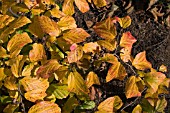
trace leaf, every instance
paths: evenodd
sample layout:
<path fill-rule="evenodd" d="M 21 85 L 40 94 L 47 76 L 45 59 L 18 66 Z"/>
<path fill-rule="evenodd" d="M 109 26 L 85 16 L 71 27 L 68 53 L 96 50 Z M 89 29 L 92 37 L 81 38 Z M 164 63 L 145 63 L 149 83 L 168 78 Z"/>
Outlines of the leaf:
<path fill-rule="evenodd" d="M 100 111 L 106 112 L 109 113 L 113 113 L 113 112 L 118 110 L 119 109 L 120 109 L 123 104 L 121 98 L 120 100 L 119 96 L 112 96 L 114 97 L 110 97 L 105 100 L 99 104 L 98 109 Z"/>
<path fill-rule="evenodd" d="M 62 7 L 62 11 L 67 15 L 71 15 L 69 16 L 73 15 L 75 11 L 74 10 L 74 5 L 73 4 L 74 0 L 64 0 L 63 6 Z"/>
<path fill-rule="evenodd" d="M 100 8 L 101 7 L 103 7 L 107 5 L 107 1 L 105 0 L 93 0 L 93 1 L 95 5 L 96 6 Z"/>
<path fill-rule="evenodd" d="M 5 80 L 3 79 L 7 76 L 4 71 L 4 68 L 1 67 L 0 70 L 0 81 L 3 80 Z"/>
<path fill-rule="evenodd" d="M 81 110 L 87 109 L 85 110 L 89 109 L 93 109 L 95 106 L 95 102 L 93 101 L 85 101 L 83 104 L 76 107 L 78 109 L 83 109 Z"/>
<path fill-rule="evenodd" d="M 164 74 L 160 72 L 155 71 L 157 70 L 151 69 L 151 72 L 147 73 L 144 77 L 144 81 L 148 84 L 145 84 L 148 86 L 148 90 L 147 91 L 151 93 L 152 94 L 153 94 L 158 90 L 158 86 L 164 81 L 166 77 L 165 74 Z"/>
<path fill-rule="evenodd" d="M 121 59 L 125 62 L 128 62 L 130 60 L 131 62 L 131 51 L 133 43 L 137 42 L 136 41 L 136 39 L 132 36 L 130 32 L 127 32 L 123 33 L 123 37 L 122 35 L 120 42 L 120 46 L 123 47 L 120 51 L 121 52 L 120 55 Z"/>
<path fill-rule="evenodd" d="M 61 18 L 59 22 L 57 22 L 57 24 L 62 31 L 70 29 L 77 28 L 76 22 L 74 18 L 71 16 L 65 16 Z"/>
<path fill-rule="evenodd" d="M 46 54 L 44 48 L 42 44 L 34 43 L 32 47 L 34 48 L 29 52 L 29 57 L 31 62 L 36 62 L 41 60 L 45 60 L 46 58 Z"/>
<path fill-rule="evenodd" d="M 1 15 L 0 13 L 0 29 L 4 28 L 6 26 L 15 19 L 14 18 L 14 17 L 7 15 Z"/>
<path fill-rule="evenodd" d="M 4 81 L 4 85 L 7 89 L 12 90 L 17 90 L 18 88 L 17 83 L 17 79 L 13 76 L 9 76 L 5 78 Z"/>
<path fill-rule="evenodd" d="M 100 40 L 96 42 L 101 46 L 102 46 L 107 49 L 107 50 L 112 51 L 116 49 L 116 46 L 117 42 L 116 41 L 112 42 L 109 42 L 105 40 Z"/>
<path fill-rule="evenodd" d="M 126 83 L 125 92 L 126 98 L 129 98 L 141 96 L 141 94 L 138 88 L 137 84 L 137 80 L 135 79 L 138 79 L 134 76 L 132 76 L 129 78 L 128 79 Z"/>
<path fill-rule="evenodd" d="M 69 92 L 73 92 L 77 94 L 78 95 L 87 94 L 89 92 L 85 84 L 85 82 L 81 75 L 75 70 L 72 72 L 71 71 L 69 75 L 68 76 L 68 90 Z"/>
<path fill-rule="evenodd" d="M 90 52 L 94 53 L 96 50 L 100 48 L 100 46 L 96 43 L 98 42 L 91 42 L 84 44 L 83 49 L 83 51 L 86 53 Z"/>
<path fill-rule="evenodd" d="M 116 17 L 121 27 L 125 29 L 126 28 L 130 26 L 131 24 L 131 20 L 130 16 L 127 16 L 122 18 Z"/>
<path fill-rule="evenodd" d="M 71 44 L 75 43 L 79 43 L 83 41 L 88 37 L 90 36 L 86 31 L 81 28 L 76 28 L 72 29 L 65 33 L 63 33 L 63 37 L 62 38 Z"/>
<path fill-rule="evenodd" d="M 37 5 L 38 4 L 36 0 L 32 1 L 28 0 L 24 0 L 24 4 L 30 9 Z"/>
<path fill-rule="evenodd" d="M 156 104 L 156 107 L 155 108 L 157 112 L 164 112 L 164 108 L 165 109 L 167 105 L 167 102 L 164 96 L 163 98 L 159 99 L 158 100 Z"/>
<path fill-rule="evenodd" d="M 167 72 L 167 67 L 165 65 L 161 65 L 159 68 L 159 71 L 163 72 Z"/>
<path fill-rule="evenodd" d="M 144 52 L 141 52 L 136 55 L 134 60 L 133 60 L 132 64 L 136 69 L 141 70 L 150 69 L 152 67 L 151 63 L 147 61 L 146 56 L 146 51 L 142 51 Z"/>
<path fill-rule="evenodd" d="M 106 54 L 105 53 L 103 57 L 98 60 L 101 61 L 107 62 L 113 64 L 118 61 L 117 60 L 117 59 L 113 54 L 107 53 Z"/>
<path fill-rule="evenodd" d="M 140 104 L 141 108 L 142 107 L 143 112 L 146 111 L 144 112 L 150 113 L 154 113 L 154 107 L 149 103 L 147 99 L 143 98 Z"/>
<path fill-rule="evenodd" d="M 56 7 L 51 10 L 50 11 L 50 12 L 53 17 L 60 18 L 66 16 L 63 12 L 59 10 L 59 7 L 56 3 Z M 58 7 L 57 8 L 57 6 L 58 6 Z"/>
<path fill-rule="evenodd" d="M 93 84 L 95 84 L 100 85 L 100 82 L 98 77 L 97 74 L 96 74 L 92 71 L 88 73 L 86 80 L 86 84 L 89 89 Z"/>
<path fill-rule="evenodd" d="M 61 113 L 61 110 L 58 105 L 52 102 L 46 101 L 43 101 L 39 102 L 31 107 L 28 112 L 29 113 Z"/>
<path fill-rule="evenodd" d="M 113 38 L 114 40 L 117 34 L 116 28 L 114 24 L 113 22 L 112 24 L 110 17 L 105 20 L 96 24 L 93 28 L 96 33 L 101 37 L 109 41 L 113 40 Z"/>
<path fill-rule="evenodd" d="M 86 0 L 74 0 L 76 5 L 81 12 L 84 13 L 88 11 L 90 9 L 88 4 Z"/>
<path fill-rule="evenodd" d="M 14 31 L 15 33 L 15 30 L 29 23 L 31 23 L 31 21 L 26 17 L 24 16 L 23 16 L 19 17 L 19 18 L 14 20 L 13 22 L 9 24 L 9 27 L 3 30 L 0 35 L 0 39 L 3 43 L 7 41 L 8 39 L 8 35 L 13 33 Z"/>
<path fill-rule="evenodd" d="M 15 0 L 1 0 L 2 6 L 1 5 L 2 14 L 6 14 L 9 8 L 17 3 L 16 2 Z"/>
<path fill-rule="evenodd" d="M 19 104 L 9 104 L 4 108 L 3 113 L 14 113 L 15 111 L 19 106 Z"/>
<path fill-rule="evenodd" d="M 0 58 L 5 58 L 10 56 L 8 55 L 7 54 L 6 48 L 5 50 L 1 45 L 0 48 L 0 52 L 1 50 L 0 54 Z"/>
<path fill-rule="evenodd" d="M 77 46 L 75 49 L 68 53 L 68 62 L 71 63 L 79 61 L 82 57 L 83 55 L 83 50 L 82 46 Z"/>
<path fill-rule="evenodd" d="M 35 64 L 31 63 L 27 65 L 26 65 L 23 70 L 21 75 L 24 76 L 31 76 L 31 71 L 33 70 L 34 66 L 34 65 Z"/>
<path fill-rule="evenodd" d="M 132 113 L 142 113 L 142 107 L 139 105 L 138 105 L 133 109 Z"/>
<path fill-rule="evenodd" d="M 106 78 L 106 82 L 108 82 L 114 79 L 116 79 L 123 80 L 127 74 L 125 69 L 123 65 L 118 61 L 116 57 L 114 57 L 114 60 L 112 61 L 114 61 L 112 66 L 109 68 Z"/>
<path fill-rule="evenodd" d="M 31 43 L 32 43 L 32 41 L 28 34 L 25 32 L 21 34 L 16 34 L 12 37 L 8 43 L 7 48 L 7 49 L 10 53 L 11 58 L 14 57 L 15 57 L 19 54 L 21 50 L 26 44 Z"/>
<path fill-rule="evenodd" d="M 68 86 L 64 85 L 50 84 L 50 87 L 48 88 L 47 93 L 52 94 L 54 94 L 57 99 L 61 99 L 66 98 L 69 94 L 68 90 L 67 92 Z"/>
<path fill-rule="evenodd" d="M 50 59 L 52 60 L 48 60 L 47 63 L 46 63 L 38 68 L 37 73 L 36 71 L 37 75 L 38 76 L 44 78 L 49 78 L 52 74 L 53 73 L 60 67 L 60 65 L 56 59 Z"/>

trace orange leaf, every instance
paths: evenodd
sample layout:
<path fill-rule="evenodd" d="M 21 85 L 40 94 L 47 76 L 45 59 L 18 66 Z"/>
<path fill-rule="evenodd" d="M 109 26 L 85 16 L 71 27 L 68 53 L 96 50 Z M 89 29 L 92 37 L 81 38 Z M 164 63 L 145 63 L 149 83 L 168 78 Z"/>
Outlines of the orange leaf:
<path fill-rule="evenodd" d="M 45 60 L 46 58 L 46 54 L 44 48 L 42 44 L 35 43 L 33 44 L 33 48 L 29 53 L 29 57 L 31 62 L 35 62 L 41 60 Z"/>
<path fill-rule="evenodd" d="M 84 44 L 83 49 L 83 51 L 86 53 L 90 52 L 94 53 L 95 51 L 95 50 L 99 49 L 100 46 L 96 43 L 98 42 L 91 42 Z"/>
<path fill-rule="evenodd" d="M 76 28 L 72 29 L 67 32 L 63 34 L 63 39 L 64 39 L 71 44 L 75 43 L 79 43 L 83 41 L 88 37 L 90 36 L 86 31 L 81 28 Z"/>
<path fill-rule="evenodd" d="M 116 79 L 123 80 L 127 74 L 125 69 L 123 65 L 118 61 L 116 57 L 114 57 L 114 60 L 112 61 L 114 61 L 112 66 L 109 68 L 106 78 L 106 82 L 108 82 L 114 79 Z"/>
<path fill-rule="evenodd" d="M 127 16 L 122 18 L 116 17 L 119 23 L 122 28 L 126 28 L 130 26 L 131 24 L 131 20 L 130 16 Z"/>
<path fill-rule="evenodd" d="M 145 52 L 141 52 L 136 55 L 134 60 L 133 60 L 132 64 L 135 68 L 140 70 L 144 70 L 149 68 L 149 70 L 152 66 L 151 63 L 147 61 L 146 56 L 146 52 L 144 51 Z"/>
<path fill-rule="evenodd" d="M 94 84 L 100 85 L 100 82 L 98 77 L 97 74 L 96 74 L 92 71 L 90 72 L 89 72 L 88 76 L 87 74 L 86 83 L 87 87 L 89 88 Z"/>
<path fill-rule="evenodd" d="M 141 96 L 141 92 L 140 94 L 137 84 L 137 81 L 135 76 L 131 76 L 130 79 L 129 77 L 126 83 L 125 92 L 126 97 L 129 98 L 140 96 Z"/>
<path fill-rule="evenodd" d="M 64 0 L 64 1 L 63 5 L 62 10 L 66 15 L 70 15 L 70 16 L 74 14 L 74 5 L 73 4 L 74 0 Z"/>
<path fill-rule="evenodd" d="M 119 96 L 113 96 L 115 97 L 110 97 L 105 100 L 99 104 L 98 109 L 100 111 L 106 112 L 109 113 L 113 113 L 113 112 L 118 110 L 119 109 L 120 109 L 123 104 L 121 98 L 120 100 Z"/>
<path fill-rule="evenodd" d="M 76 5 L 81 12 L 84 13 L 88 11 L 89 10 L 89 6 L 86 0 L 74 0 Z"/>
<path fill-rule="evenodd" d="M 39 102 L 31 107 L 28 112 L 29 113 L 61 113 L 61 110 L 58 105 L 52 102 L 46 101 L 43 101 Z"/>
<path fill-rule="evenodd" d="M 82 57 L 83 55 L 83 50 L 82 46 L 78 46 L 69 53 L 68 54 L 68 62 L 71 63 L 79 61 Z"/>
<path fill-rule="evenodd" d="M 32 102 L 36 102 L 38 100 L 44 100 L 42 99 L 48 95 L 45 93 L 45 91 L 37 89 L 38 90 L 33 90 L 29 91 L 24 94 L 25 99 L 26 99 Z"/>

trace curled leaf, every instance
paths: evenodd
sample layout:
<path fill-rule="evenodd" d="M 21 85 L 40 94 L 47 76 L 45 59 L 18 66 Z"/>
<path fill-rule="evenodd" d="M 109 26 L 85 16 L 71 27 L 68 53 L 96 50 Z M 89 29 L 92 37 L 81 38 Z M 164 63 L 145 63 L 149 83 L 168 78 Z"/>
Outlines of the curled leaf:
<path fill-rule="evenodd" d="M 95 75 L 95 73 L 91 71 L 92 72 L 89 72 L 88 76 L 87 74 L 86 83 L 87 87 L 89 88 L 94 84 L 100 85 L 100 82 L 98 77 L 96 73 Z"/>
<path fill-rule="evenodd" d="M 131 24 L 131 20 L 130 16 L 127 16 L 122 18 L 116 17 L 116 19 L 117 19 L 119 23 L 122 28 L 126 28 L 130 26 Z"/>

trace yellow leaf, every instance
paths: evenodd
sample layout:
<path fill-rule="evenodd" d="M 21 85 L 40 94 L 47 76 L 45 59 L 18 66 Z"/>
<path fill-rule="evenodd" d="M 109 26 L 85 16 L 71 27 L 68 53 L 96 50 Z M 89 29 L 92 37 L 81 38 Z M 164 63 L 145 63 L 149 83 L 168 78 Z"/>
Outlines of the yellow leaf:
<path fill-rule="evenodd" d="M 84 80 L 80 74 L 75 70 L 72 72 L 71 71 L 69 75 L 68 76 L 68 90 L 69 92 L 73 92 L 77 94 L 77 95 L 81 95 L 86 94 L 89 92 L 87 88 Z"/>
<path fill-rule="evenodd" d="M 97 42 L 90 42 L 85 44 L 84 43 L 83 50 L 85 53 L 91 52 L 94 53 L 95 51 L 100 49 L 100 47 Z"/>
<path fill-rule="evenodd" d="M 163 98 L 159 99 L 158 100 L 156 104 L 156 107 L 155 108 L 157 112 L 164 112 L 165 109 L 167 105 L 167 102 L 164 96 Z"/>
<path fill-rule="evenodd" d="M 129 77 L 126 83 L 125 92 L 126 97 L 129 98 L 140 96 L 141 96 L 141 92 L 140 94 L 137 84 L 137 81 L 135 76 L 131 76 L 130 79 Z"/>
<path fill-rule="evenodd" d="M 16 4 L 16 1 L 14 0 L 1 0 L 2 5 L 1 10 L 2 10 L 2 14 L 6 14 L 6 13 L 10 7 Z"/>
<path fill-rule="evenodd" d="M 99 61 L 103 61 L 113 64 L 118 61 L 117 60 L 117 59 L 113 54 L 107 53 L 106 54 L 105 53 L 103 57 L 99 59 Z"/>
<path fill-rule="evenodd" d="M 31 74 L 32 69 L 33 71 L 34 66 L 33 62 L 32 64 L 31 62 L 30 64 L 25 66 L 22 72 L 22 76 L 30 76 Z"/>
<path fill-rule="evenodd" d="M 4 68 L 1 67 L 0 70 L 0 81 L 5 80 L 3 79 L 7 76 L 4 72 Z"/>
<path fill-rule="evenodd" d="M 0 29 L 4 28 L 6 26 L 15 19 L 14 18 L 14 17 L 6 15 L 1 15 L 0 13 Z"/>
<path fill-rule="evenodd" d="M 64 16 L 64 18 L 63 16 L 57 24 L 62 31 L 75 28 L 77 27 L 75 19 L 71 16 Z"/>
<path fill-rule="evenodd" d="M 116 41 L 112 42 L 109 42 L 105 40 L 100 40 L 96 42 L 101 46 L 102 46 L 108 50 L 111 51 L 115 50 L 117 42 Z"/>
<path fill-rule="evenodd" d="M 19 104 L 9 104 L 4 108 L 3 113 L 14 113 L 15 111 L 19 106 Z"/>
<path fill-rule="evenodd" d="M 55 70 L 55 74 L 56 74 L 58 79 L 60 80 L 64 79 L 62 78 L 65 77 L 67 75 L 68 71 L 69 70 L 67 66 L 63 66 L 59 67 L 59 68 L 56 72 Z"/>
<path fill-rule="evenodd" d="M 81 12 L 84 13 L 88 11 L 90 9 L 88 4 L 86 0 L 74 0 L 76 5 Z"/>
<path fill-rule="evenodd" d="M 132 113 L 142 113 L 142 107 L 139 105 L 138 105 L 133 109 Z"/>
<path fill-rule="evenodd" d="M 146 56 L 146 52 L 144 51 L 139 53 L 135 56 L 135 58 L 132 63 L 133 66 L 137 69 L 141 70 L 150 69 L 152 67 L 151 63 L 147 61 Z"/>
<path fill-rule="evenodd" d="M 100 85 L 100 82 L 98 77 L 97 74 L 96 74 L 92 71 L 90 72 L 89 72 L 88 76 L 87 74 L 86 83 L 87 87 L 89 88 L 94 84 Z"/>
<path fill-rule="evenodd" d="M 98 109 L 100 111 L 106 112 L 109 113 L 113 113 L 113 112 L 118 110 L 119 109 L 120 109 L 123 104 L 121 98 L 120 100 L 119 96 L 112 96 L 114 97 L 110 97 L 105 100 L 99 104 Z"/>
<path fill-rule="evenodd" d="M 4 83 L 4 85 L 7 89 L 12 90 L 17 90 L 18 88 L 17 83 L 17 79 L 15 77 L 11 75 L 11 76 L 5 78 Z"/>
<path fill-rule="evenodd" d="M 62 10 L 66 15 L 70 15 L 70 16 L 74 14 L 74 5 L 73 4 L 74 0 L 64 0 L 64 1 L 63 5 Z"/>
<path fill-rule="evenodd" d="M 30 11 L 25 4 L 17 4 L 13 6 L 12 5 L 11 9 L 13 12 L 17 14 L 19 12 L 24 13 L 28 13 Z"/>
<path fill-rule="evenodd" d="M 8 55 L 7 54 L 6 49 L 4 49 L 1 45 L 0 48 L 0 58 L 5 58 L 10 56 Z"/>
<path fill-rule="evenodd" d="M 37 75 L 38 76 L 44 78 L 48 78 L 61 66 L 56 59 L 50 59 L 52 60 L 48 60 L 47 63 L 46 63 L 38 68 L 37 73 L 36 71 Z"/>
<path fill-rule="evenodd" d="M 161 65 L 159 68 L 159 71 L 163 72 L 167 72 L 167 67 L 165 65 Z"/>
<path fill-rule="evenodd" d="M 29 57 L 31 62 L 36 62 L 41 60 L 45 60 L 46 58 L 46 54 L 44 48 L 42 44 L 34 43 L 32 47 L 34 48 L 29 52 Z"/>
<path fill-rule="evenodd" d="M 36 0 L 31 1 L 33 0 L 24 0 L 24 4 L 30 9 L 37 5 L 38 4 Z"/>
<path fill-rule="evenodd" d="M 8 27 L 1 32 L 0 36 L 0 40 L 2 40 L 2 42 L 6 42 L 8 39 L 8 35 L 11 34 L 17 29 L 29 23 L 31 23 L 31 22 L 27 17 L 23 16 L 19 17 L 19 18 L 14 20 L 13 22 L 9 24 L 9 27 Z"/>
<path fill-rule="evenodd" d="M 67 32 L 63 34 L 63 39 L 70 43 L 71 44 L 75 43 L 79 43 L 83 41 L 88 37 L 90 36 L 86 31 L 81 28 L 76 28 L 72 29 Z"/>
<path fill-rule="evenodd" d="M 50 11 L 50 12 L 53 17 L 60 18 L 65 16 L 65 15 L 62 11 L 58 10 L 60 9 L 56 7 L 51 10 Z"/>
<path fill-rule="evenodd" d="M 79 61 L 82 57 L 83 55 L 83 50 L 82 46 L 79 46 L 77 47 L 69 53 L 68 54 L 68 62 L 71 63 Z"/>
<path fill-rule="evenodd" d="M 130 16 L 127 16 L 122 18 L 116 17 L 119 23 L 122 28 L 126 28 L 130 26 L 131 24 L 131 20 Z"/>
<path fill-rule="evenodd" d="M 93 0 L 94 4 L 98 7 L 101 8 L 99 7 L 103 7 L 107 5 L 107 4 L 106 0 Z"/>
<path fill-rule="evenodd" d="M 30 39 L 29 35 L 25 32 L 21 34 L 16 34 L 12 37 L 8 43 L 7 48 L 7 49 L 10 53 L 10 57 L 12 58 L 17 56 L 20 52 L 23 47 L 27 44 L 32 42 L 31 37 Z"/>
<path fill-rule="evenodd" d="M 114 57 L 114 60 L 112 61 L 114 61 L 112 66 L 109 68 L 106 78 L 106 82 L 108 82 L 114 79 L 116 79 L 123 80 L 127 74 L 125 69 L 123 65 L 118 61 L 116 57 Z"/>
<path fill-rule="evenodd" d="M 61 113 L 61 110 L 58 105 L 52 102 L 46 101 L 43 101 L 39 102 L 31 107 L 28 112 L 29 113 Z"/>

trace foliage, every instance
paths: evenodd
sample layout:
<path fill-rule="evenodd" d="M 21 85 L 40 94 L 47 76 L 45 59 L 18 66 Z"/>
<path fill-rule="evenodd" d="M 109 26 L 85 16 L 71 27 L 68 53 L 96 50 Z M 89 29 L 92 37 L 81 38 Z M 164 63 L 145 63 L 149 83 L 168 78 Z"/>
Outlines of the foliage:
<path fill-rule="evenodd" d="M 107 2 L 104 0 L 78 0 L 65 0 L 61 10 L 54 0 L 26 0 L 22 3 L 19 3 L 14 0 L 1 0 L 0 29 L 0 93 L 0 106 L 2 110 L 1 112 L 8 113 L 18 112 L 39 113 L 45 112 L 56 113 L 62 112 L 67 113 L 73 111 L 77 112 L 92 109 L 96 106 L 93 100 L 90 100 L 89 94 L 91 86 L 101 84 L 98 76 L 94 70 L 89 66 L 93 65 L 95 68 L 100 67 L 102 62 L 106 62 L 110 64 L 106 77 L 106 82 L 110 82 L 114 79 L 122 80 L 126 81 L 125 94 L 127 99 L 134 97 L 137 99 L 142 98 L 140 103 L 133 109 L 133 113 L 152 112 L 163 112 L 163 111 L 167 104 L 165 97 L 159 98 L 160 93 L 161 95 L 169 92 L 165 89 L 169 87 L 170 79 L 167 78 L 163 72 L 166 72 L 166 66 L 162 65 L 159 70 L 153 69 L 151 63 L 146 58 L 146 52 L 144 51 L 139 53 L 133 58 L 131 55 L 131 51 L 134 43 L 137 41 L 130 32 L 124 32 L 120 38 L 120 34 L 117 30 L 116 25 L 120 25 L 121 29 L 125 29 L 131 25 L 131 18 L 128 16 L 122 18 L 116 17 L 113 18 L 109 17 L 105 20 L 97 23 L 93 28 L 94 30 L 102 39 L 95 42 L 86 42 L 85 39 L 91 35 L 81 28 L 77 28 L 76 21 L 72 16 L 74 13 L 74 3 L 83 14 L 90 9 L 88 2 L 93 3 L 98 8 L 106 6 Z M 119 110 L 123 111 L 126 106 L 124 104 L 119 96 L 114 96 L 108 98 L 99 104 L 96 113 L 111 113 Z M 93 60 L 94 55 L 99 54 L 103 47 L 108 51 L 103 54 L 103 56 Z M 127 73 L 127 67 L 131 69 L 131 73 Z M 151 71 L 146 72 L 147 68 Z"/>

